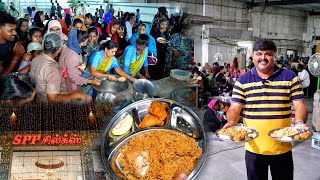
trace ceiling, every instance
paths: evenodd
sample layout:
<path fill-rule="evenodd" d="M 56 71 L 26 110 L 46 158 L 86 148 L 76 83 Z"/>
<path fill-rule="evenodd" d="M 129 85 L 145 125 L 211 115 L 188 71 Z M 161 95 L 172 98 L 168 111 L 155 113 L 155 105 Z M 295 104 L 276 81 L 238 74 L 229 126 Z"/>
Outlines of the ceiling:
<path fill-rule="evenodd" d="M 236 0 L 234 1 L 247 2 L 248 8 L 255 7 L 261 7 L 265 6 L 274 7 L 280 7 L 288 9 L 292 9 L 306 11 L 310 12 L 311 16 L 312 14 L 316 15 L 320 15 L 320 1 L 318 0 Z"/>

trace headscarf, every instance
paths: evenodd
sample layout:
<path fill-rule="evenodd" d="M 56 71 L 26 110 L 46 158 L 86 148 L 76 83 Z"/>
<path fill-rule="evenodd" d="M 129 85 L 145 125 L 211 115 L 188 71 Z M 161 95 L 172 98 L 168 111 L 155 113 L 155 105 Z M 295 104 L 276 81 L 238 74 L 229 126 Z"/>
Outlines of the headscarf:
<path fill-rule="evenodd" d="M 62 31 L 62 27 L 59 21 L 55 20 L 51 20 L 48 25 L 48 30 L 46 34 L 50 33 L 50 29 L 53 27 L 55 27 L 55 26 L 60 28 L 60 29 L 59 33 L 58 33 L 63 41 L 67 41 L 68 39 L 68 38 Z"/>
<path fill-rule="evenodd" d="M 40 17 L 43 13 L 43 11 L 37 11 L 35 14 L 34 18 L 34 22 L 36 26 L 36 27 L 40 28 L 44 28 L 44 25 L 42 21 L 41 22 L 41 17 Z"/>
<path fill-rule="evenodd" d="M 59 21 L 60 25 L 61 25 L 63 34 L 68 35 L 68 29 L 66 24 L 65 21 L 59 18 L 56 20 Z"/>
<path fill-rule="evenodd" d="M 146 36 L 147 34 L 149 38 L 149 42 L 147 48 L 148 46 L 148 51 L 153 54 L 154 57 L 157 57 L 157 52 L 155 39 L 150 35 L 150 27 L 146 24 L 142 24 L 138 27 L 138 31 L 132 35 L 130 39 L 129 38 L 129 43 L 135 45 L 136 43 L 136 39 L 139 37 L 140 33 L 140 29 L 142 25 L 144 25 L 146 29 Z"/>
<path fill-rule="evenodd" d="M 219 104 L 219 100 L 215 98 L 213 99 L 209 102 L 208 107 L 216 113 L 216 109 L 214 107 L 218 102 Z"/>
<path fill-rule="evenodd" d="M 85 25 L 84 20 L 84 16 L 82 15 L 78 15 L 76 18 L 81 20 L 83 24 L 82 28 L 80 29 L 83 31 L 87 31 L 87 27 Z"/>
<path fill-rule="evenodd" d="M 117 19 L 112 19 L 114 20 L 111 20 L 106 29 L 107 34 L 112 37 L 113 40 L 118 44 L 119 44 L 119 37 L 117 32 L 116 31 L 113 35 L 111 32 L 111 29 L 113 25 L 119 22 Z"/>
<path fill-rule="evenodd" d="M 109 24 L 110 20 L 111 22 L 113 18 L 113 15 L 110 13 L 105 13 L 103 21 L 104 23 Z"/>
<path fill-rule="evenodd" d="M 67 43 L 67 47 L 75 52 L 79 55 L 80 55 L 82 51 L 81 52 L 81 48 L 78 40 L 77 33 L 78 30 L 75 28 L 73 28 L 69 34 L 69 37 Z"/>
<path fill-rule="evenodd" d="M 71 15 L 70 14 L 66 14 L 65 17 L 65 19 L 64 19 L 67 26 L 68 29 L 70 25 L 72 25 Z"/>

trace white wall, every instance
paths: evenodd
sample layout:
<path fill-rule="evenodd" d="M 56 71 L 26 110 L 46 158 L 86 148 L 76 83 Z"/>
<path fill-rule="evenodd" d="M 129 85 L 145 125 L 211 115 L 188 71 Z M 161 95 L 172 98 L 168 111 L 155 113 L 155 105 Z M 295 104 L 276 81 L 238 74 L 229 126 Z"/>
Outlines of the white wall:
<path fill-rule="evenodd" d="M 300 57 L 305 51 L 304 33 L 307 32 L 308 13 L 307 12 L 288 9 L 269 7 L 266 8 L 262 7 L 256 7 L 251 10 L 250 14 L 252 22 L 253 38 L 268 38 L 273 40 L 276 44 L 278 48 L 282 50 L 278 52 L 278 56 L 284 55 L 288 49 L 297 51 Z"/>
<path fill-rule="evenodd" d="M 129 12 L 136 13 L 136 9 L 140 9 L 140 19 L 145 22 L 152 22 L 153 19 L 158 10 L 158 7 L 165 6 L 168 12 L 168 15 L 174 14 L 179 12 L 181 5 L 182 4 L 176 3 L 131 3 L 123 3 L 115 2 L 113 3 L 112 3 L 115 10 L 115 14 L 116 16 L 119 10 L 119 9 L 124 12 Z"/>

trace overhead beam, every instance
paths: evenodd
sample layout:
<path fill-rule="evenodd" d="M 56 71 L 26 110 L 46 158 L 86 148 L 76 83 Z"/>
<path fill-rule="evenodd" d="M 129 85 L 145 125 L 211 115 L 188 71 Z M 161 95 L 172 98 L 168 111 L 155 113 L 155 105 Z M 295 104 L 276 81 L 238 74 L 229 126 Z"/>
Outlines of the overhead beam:
<path fill-rule="evenodd" d="M 247 3 L 247 4 L 249 8 L 256 7 L 267 6 L 271 6 L 288 5 L 297 5 L 302 4 L 300 5 L 304 4 L 319 3 L 319 0 L 287 0 L 271 1 L 266 0 L 263 2 L 254 2 L 254 0 L 251 0 L 253 1 Z"/>

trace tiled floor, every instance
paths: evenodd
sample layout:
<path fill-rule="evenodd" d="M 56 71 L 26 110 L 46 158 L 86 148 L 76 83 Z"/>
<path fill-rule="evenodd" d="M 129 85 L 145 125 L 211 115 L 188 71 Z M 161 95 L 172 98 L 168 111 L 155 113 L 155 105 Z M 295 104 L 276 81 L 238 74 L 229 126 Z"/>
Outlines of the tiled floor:
<path fill-rule="evenodd" d="M 242 143 L 232 143 L 222 142 L 218 140 L 213 133 L 209 133 L 207 137 L 208 141 L 208 156 L 205 165 L 199 174 L 196 179 L 203 180 L 213 180 L 211 179 L 220 180 L 246 180 L 246 169 L 244 157 L 245 151 Z M 294 180 L 320 180 L 319 164 L 320 162 L 320 150 L 318 150 L 311 148 L 311 139 L 309 139 L 304 142 L 296 146 L 293 151 L 293 156 L 295 168 L 294 175 Z M 312 116 L 312 107 L 313 99 L 307 99 L 306 102 L 309 110 L 308 125 L 311 126 Z M 201 120 L 205 110 L 195 110 Z M 270 172 L 269 174 L 269 179 L 271 179 Z"/>

